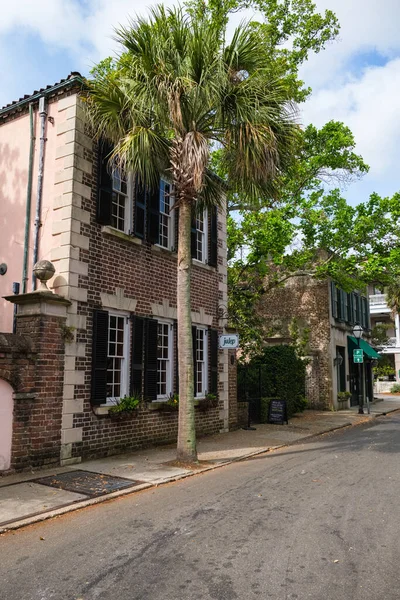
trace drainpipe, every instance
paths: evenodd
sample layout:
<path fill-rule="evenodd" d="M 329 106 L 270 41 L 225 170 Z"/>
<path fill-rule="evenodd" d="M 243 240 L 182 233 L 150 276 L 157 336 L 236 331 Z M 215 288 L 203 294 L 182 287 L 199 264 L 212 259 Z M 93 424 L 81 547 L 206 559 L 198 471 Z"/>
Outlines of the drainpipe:
<path fill-rule="evenodd" d="M 38 260 L 39 232 L 41 225 L 41 213 L 42 197 L 43 183 L 44 163 L 45 143 L 46 139 L 45 135 L 47 116 L 47 106 L 45 97 L 41 96 L 39 100 L 40 133 L 39 161 L 38 176 L 37 192 L 36 211 L 34 227 L 33 265 L 35 265 Z M 36 290 L 36 278 L 33 274 L 32 283 L 32 291 Z"/>
<path fill-rule="evenodd" d="M 28 274 L 27 276 L 28 264 L 29 236 L 30 232 L 31 207 L 32 193 L 33 168 L 34 150 L 35 139 L 34 134 L 33 107 L 33 103 L 29 103 L 30 136 L 30 144 L 29 155 L 28 176 L 27 193 L 26 204 L 25 229 L 24 237 L 23 258 L 22 289 L 22 293 L 26 293 Z"/>

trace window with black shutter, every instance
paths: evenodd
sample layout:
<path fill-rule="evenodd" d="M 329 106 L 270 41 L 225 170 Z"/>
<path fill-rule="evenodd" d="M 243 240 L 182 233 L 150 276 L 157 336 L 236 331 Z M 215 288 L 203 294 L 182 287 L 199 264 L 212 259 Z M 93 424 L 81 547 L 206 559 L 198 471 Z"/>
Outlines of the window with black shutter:
<path fill-rule="evenodd" d="M 218 233 L 217 208 L 213 207 L 209 212 L 210 213 L 209 220 L 209 242 L 208 263 L 210 266 L 217 267 L 218 259 Z"/>
<path fill-rule="evenodd" d="M 192 345 L 193 361 L 194 383 L 194 396 L 196 396 L 197 384 L 197 330 L 196 326 L 192 326 Z"/>
<path fill-rule="evenodd" d="M 157 320 L 151 319 L 146 319 L 145 328 L 145 353 L 144 376 L 144 389 L 145 399 L 148 401 L 152 401 L 157 399 L 157 369 L 158 347 L 158 324 Z"/>
<path fill-rule="evenodd" d="M 107 398 L 107 368 L 108 346 L 108 332 L 109 316 L 107 311 L 95 310 L 93 313 L 93 326 L 92 349 L 92 371 L 91 394 L 91 404 L 98 405 L 105 403 Z"/>
<path fill-rule="evenodd" d="M 138 237 L 143 239 L 145 238 L 146 216 L 146 191 L 145 187 L 138 178 L 136 178 L 135 185 L 134 217 L 134 234 Z"/>
<path fill-rule="evenodd" d="M 144 319 L 140 317 L 135 316 L 133 320 L 132 331 L 131 365 L 131 377 L 130 386 L 131 394 L 141 396 L 142 392 L 143 355 L 144 347 L 143 343 L 144 341 Z"/>
<path fill-rule="evenodd" d="M 348 293 L 347 296 L 348 307 L 347 314 L 347 321 L 350 325 L 354 324 L 353 302 L 353 293 Z"/>
<path fill-rule="evenodd" d="M 98 189 L 96 213 L 96 218 L 97 222 L 103 225 L 111 225 L 112 203 L 112 174 L 109 165 L 109 158 L 112 151 L 112 145 L 104 140 L 100 140 L 98 148 L 99 153 L 98 160 Z"/>
<path fill-rule="evenodd" d="M 209 363 L 210 367 L 209 386 L 209 393 L 217 395 L 218 393 L 218 355 L 219 351 L 218 346 L 218 331 L 214 329 L 209 329 L 209 340 L 210 338 L 209 347 L 210 354 Z"/>
<path fill-rule="evenodd" d="M 148 191 L 148 211 L 147 236 L 147 240 L 152 244 L 159 244 L 160 222 L 160 188 L 159 186 L 155 188 Z"/>
<path fill-rule="evenodd" d="M 331 290 L 331 294 L 332 314 L 333 318 L 338 318 L 338 309 L 337 290 L 335 284 L 332 280 L 330 283 Z"/>

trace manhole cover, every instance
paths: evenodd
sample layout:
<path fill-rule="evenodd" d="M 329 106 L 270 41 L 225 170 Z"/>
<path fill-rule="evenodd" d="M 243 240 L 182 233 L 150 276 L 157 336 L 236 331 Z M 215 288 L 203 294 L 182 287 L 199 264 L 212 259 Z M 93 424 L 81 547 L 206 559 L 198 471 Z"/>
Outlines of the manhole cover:
<path fill-rule="evenodd" d="M 35 480 L 35 483 L 41 484 L 93 497 L 99 496 L 140 484 L 142 482 L 108 475 L 100 473 L 90 472 L 81 470 L 77 470 L 51 476 L 45 477 Z"/>

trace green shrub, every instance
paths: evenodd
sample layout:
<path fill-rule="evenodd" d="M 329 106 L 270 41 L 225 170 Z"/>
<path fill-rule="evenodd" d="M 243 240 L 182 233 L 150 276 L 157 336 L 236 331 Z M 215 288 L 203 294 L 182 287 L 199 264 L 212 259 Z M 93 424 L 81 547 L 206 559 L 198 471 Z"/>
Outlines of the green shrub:
<path fill-rule="evenodd" d="M 124 413 L 131 413 L 137 409 L 140 403 L 140 398 L 136 396 L 126 396 L 116 401 L 115 405 L 111 406 L 109 410 L 109 415 L 118 415 Z"/>
<path fill-rule="evenodd" d="M 390 390 L 391 393 L 400 393 L 400 384 L 398 383 L 397 383 L 393 385 Z"/>
<path fill-rule="evenodd" d="M 274 398 L 286 401 L 289 419 L 294 413 L 304 410 L 308 404 L 305 397 L 306 363 L 297 356 L 294 347 L 287 345 L 267 346 L 261 355 L 249 363 L 238 366 L 238 399 L 245 402 L 247 398 L 261 398 L 261 422 L 266 422 L 263 420 L 268 412 L 267 399 Z"/>

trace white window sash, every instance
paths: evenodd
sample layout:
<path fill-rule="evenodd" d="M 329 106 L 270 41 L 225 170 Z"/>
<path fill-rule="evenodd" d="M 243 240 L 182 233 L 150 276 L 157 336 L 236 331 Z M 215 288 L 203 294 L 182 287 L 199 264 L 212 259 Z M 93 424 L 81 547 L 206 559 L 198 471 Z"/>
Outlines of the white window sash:
<path fill-rule="evenodd" d="M 127 191 L 126 195 L 123 194 L 112 188 L 112 192 L 120 193 L 125 196 L 124 219 L 124 228 L 123 230 L 116 228 L 117 230 L 127 234 L 131 234 L 133 229 L 133 197 L 134 183 L 134 179 L 132 174 L 128 174 L 126 181 L 127 183 Z"/>
<path fill-rule="evenodd" d="M 114 311 L 116 312 L 109 312 L 109 317 L 124 317 L 124 333 L 123 352 L 121 374 L 121 380 L 120 389 L 121 395 L 118 397 L 107 397 L 105 405 L 114 405 L 118 399 L 123 398 L 124 396 L 129 394 L 129 376 L 130 354 L 130 338 L 129 315 L 128 313 L 120 312 Z M 108 353 L 108 347 L 109 339 L 107 340 L 107 355 Z M 109 330 L 108 332 L 108 338 L 109 338 Z"/>
<path fill-rule="evenodd" d="M 160 243 L 155 244 L 163 249 L 172 250 L 174 245 L 174 236 L 175 232 L 174 221 L 173 215 L 175 214 L 173 210 L 174 201 L 174 197 L 172 188 L 172 184 L 169 180 L 164 178 L 160 178 L 160 197 L 159 201 L 160 211 L 160 233 L 161 231 L 161 215 L 166 216 L 166 213 L 161 212 L 161 193 L 164 193 L 164 185 L 166 184 L 170 185 L 170 194 L 169 203 L 170 201 L 168 220 L 168 236 L 167 247 Z"/>
<path fill-rule="evenodd" d="M 174 357 L 173 354 L 173 325 L 172 321 L 162 320 L 158 320 L 158 324 L 168 325 L 168 355 L 169 357 L 167 365 L 166 378 L 166 395 L 157 395 L 156 401 L 164 401 L 172 394 L 173 372 Z M 157 363 L 157 386 L 158 384 L 158 361 Z"/>
<path fill-rule="evenodd" d="M 195 396 L 197 398 L 204 398 L 208 388 L 208 330 L 207 328 L 195 325 L 197 330 L 201 330 L 204 332 L 203 343 L 203 351 L 202 374 L 202 388 L 200 392 L 197 391 L 197 387 L 196 385 Z M 195 367 L 197 372 L 198 361 L 197 360 L 197 346 L 196 349 L 196 363 Z"/>
<path fill-rule="evenodd" d="M 196 261 L 203 263 L 207 263 L 208 257 L 208 213 L 207 209 L 204 209 L 203 214 L 203 232 L 196 228 Z M 197 240 L 198 232 L 202 233 L 202 259 L 197 258 Z"/>

